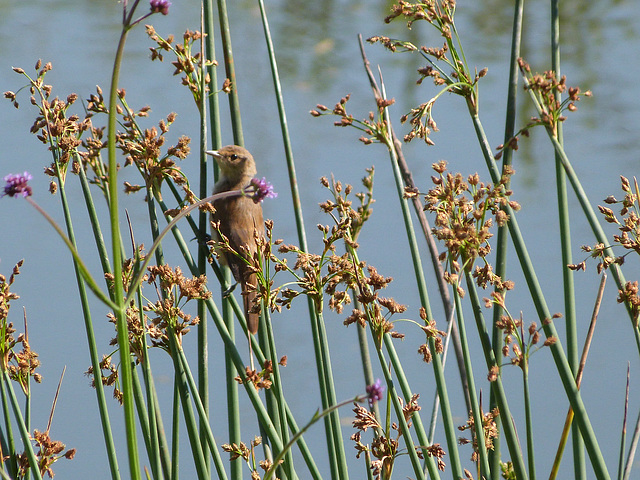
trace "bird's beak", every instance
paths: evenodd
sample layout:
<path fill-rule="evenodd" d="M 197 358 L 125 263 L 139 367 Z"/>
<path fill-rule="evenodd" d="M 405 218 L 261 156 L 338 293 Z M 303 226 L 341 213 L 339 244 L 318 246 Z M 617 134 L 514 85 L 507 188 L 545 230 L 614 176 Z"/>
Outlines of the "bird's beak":
<path fill-rule="evenodd" d="M 221 156 L 222 155 L 218 152 L 220 151 L 213 150 L 209 150 L 204 152 L 208 155 L 214 156 L 212 157 L 216 158 L 220 158 Z"/>

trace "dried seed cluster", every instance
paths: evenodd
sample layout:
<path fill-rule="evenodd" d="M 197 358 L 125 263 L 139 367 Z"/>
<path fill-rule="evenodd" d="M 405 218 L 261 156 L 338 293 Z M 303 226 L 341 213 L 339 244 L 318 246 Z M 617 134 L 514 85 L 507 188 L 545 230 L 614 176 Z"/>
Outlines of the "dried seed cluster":
<path fill-rule="evenodd" d="M 598 208 L 607 223 L 616 224 L 620 233 L 613 235 L 613 241 L 610 248 L 601 243 L 591 246 L 582 246 L 582 250 L 590 254 L 592 258 L 598 259 L 597 270 L 599 274 L 613 264 L 622 266 L 627 256 L 632 253 L 640 254 L 640 208 L 638 201 L 640 194 L 640 189 L 636 178 L 633 179 L 633 185 L 627 177 L 621 176 L 621 188 L 624 196 L 620 201 L 613 195 L 608 196 L 604 201 L 607 205 L 617 205 L 621 207 L 618 216 L 611 208 L 599 205 Z M 638 292 L 638 281 L 628 281 L 622 289 L 618 290 L 618 303 L 625 303 L 631 312 L 634 323 L 637 325 L 640 317 L 640 296 Z M 574 270 L 586 270 L 586 261 L 568 266 Z M 611 247 L 620 247 L 626 252 L 616 256 L 611 255 Z"/>
<path fill-rule="evenodd" d="M 68 109 L 74 104 L 78 97 L 75 93 L 68 95 L 65 101 L 57 97 L 52 97 L 52 86 L 44 83 L 47 72 L 52 71 L 52 63 L 47 63 L 43 66 L 42 61 L 38 60 L 35 66 L 37 75 L 34 79 L 26 73 L 24 69 L 16 67 L 12 69 L 27 79 L 30 95 L 30 103 L 37 108 L 38 113 L 30 131 L 54 153 L 54 160 L 49 167 L 44 170 L 46 174 L 53 177 L 59 177 L 61 181 L 64 181 L 69 164 L 74 160 L 81 142 L 81 135 L 91 128 L 90 114 L 81 119 L 78 115 L 68 115 Z M 12 102 L 15 108 L 19 107 L 15 92 L 7 91 L 3 95 Z M 56 192 L 57 184 L 52 180 L 50 187 L 51 194 Z"/>
<path fill-rule="evenodd" d="M 40 365 L 37 353 L 31 349 L 26 335 L 22 333 L 15 337 L 16 331 L 12 322 L 9 322 L 8 317 L 12 301 L 16 300 L 20 297 L 10 290 L 23 264 L 21 259 L 14 267 L 8 279 L 0 273 L 0 368 L 8 373 L 10 378 L 18 383 L 25 394 L 28 395 L 30 391 L 29 381 L 30 377 L 37 383 L 41 383 L 43 377 L 35 371 Z M 16 350 L 18 345 L 22 346 L 21 350 Z"/>
<path fill-rule="evenodd" d="M 29 344 L 27 335 L 22 333 L 15 338 L 16 331 L 12 323 L 8 319 L 11 303 L 21 297 L 10 290 L 23 264 L 23 259 L 14 266 L 8 280 L 4 275 L 0 274 L 0 369 L 8 374 L 10 379 L 19 384 L 25 396 L 29 397 L 31 393 L 30 377 L 37 383 L 41 383 L 42 377 L 35 369 L 41 366 L 37 353 L 32 350 Z M 61 458 L 74 459 L 76 449 L 70 449 L 65 452 L 65 446 L 62 442 L 51 440 L 48 429 L 43 432 L 35 429 L 31 438 L 35 444 L 34 450 L 41 477 L 47 474 L 51 478 L 55 477 L 51 466 Z M 19 478 L 30 478 L 30 466 L 27 453 L 25 451 L 16 455 Z M 18 345 L 23 346 L 20 351 L 15 350 Z M 3 457 L 0 461 L 4 462 L 9 457 Z"/>
<path fill-rule="evenodd" d="M 174 46 L 174 36 L 170 35 L 165 39 L 159 35 L 151 25 L 146 25 L 146 32 L 150 39 L 158 45 L 150 48 L 152 61 L 156 60 L 163 61 L 163 52 L 172 52 L 176 59 L 170 63 L 175 67 L 173 76 L 182 74 L 182 84 L 186 86 L 191 92 L 198 108 L 201 104 L 202 80 L 204 75 L 205 93 L 210 91 L 209 86 L 211 79 L 209 74 L 206 69 L 210 66 L 218 64 L 214 61 L 203 61 L 201 52 L 193 53 L 194 46 L 202 41 L 203 35 L 200 31 L 196 31 L 186 30 L 183 36 L 183 43 L 176 43 Z"/>
<path fill-rule="evenodd" d="M 508 220 L 508 216 L 502 207 L 508 205 L 514 210 L 519 210 L 519 204 L 509 198 L 513 192 L 507 188 L 510 177 L 513 173 L 513 169 L 507 168 L 498 185 L 486 184 L 481 182 L 478 174 L 471 175 L 466 179 L 459 173 L 454 174 L 446 172 L 446 162 L 440 161 L 432 166 L 438 175 L 431 178 L 435 186 L 425 196 L 425 210 L 435 213 L 433 233 L 446 246 L 446 251 L 441 254 L 441 261 L 447 260 L 446 281 L 457 287 L 461 267 L 470 272 L 477 257 L 484 259 L 492 251 L 488 240 L 494 235 L 489 231 L 495 222 L 499 226 L 505 225 Z M 478 272 L 479 284 L 494 283 L 499 281 L 495 275 L 486 270 L 484 275 Z"/>
<path fill-rule="evenodd" d="M 496 158 L 500 157 L 504 148 L 508 147 L 517 150 L 518 134 L 528 135 L 528 130 L 535 126 L 542 125 L 552 131 L 555 137 L 557 133 L 557 127 L 560 122 L 564 122 L 567 117 L 563 114 L 567 111 L 573 112 L 577 110 L 577 103 L 582 96 L 589 97 L 593 94 L 589 91 L 582 93 L 580 87 L 570 87 L 566 85 L 566 75 L 558 79 L 554 71 L 546 71 L 542 74 L 532 74 L 531 67 L 520 57 L 518 63 L 525 85 L 525 89 L 531 93 L 540 116 L 533 116 L 528 125 L 522 129 L 506 145 L 501 145 L 497 148 L 499 152 Z M 565 99 L 561 99 L 561 94 L 565 92 L 569 93 Z"/>
<path fill-rule="evenodd" d="M 418 3 L 412 3 L 401 0 L 391 6 L 392 13 L 384 19 L 385 23 L 389 23 L 394 19 L 401 16 L 407 20 L 407 25 L 410 29 L 414 21 L 424 20 L 431 24 L 440 30 L 443 36 L 450 37 L 453 20 L 456 4 L 455 0 L 424 0 Z"/>
<path fill-rule="evenodd" d="M 366 136 L 362 136 L 358 139 L 366 145 L 376 143 L 389 144 L 390 140 L 389 131 L 385 117 L 385 109 L 395 103 L 395 99 L 389 99 L 377 98 L 377 113 L 369 112 L 368 118 L 361 120 L 355 119 L 353 115 L 347 113 L 346 109 L 346 105 L 350 98 L 350 93 L 340 99 L 335 105 L 333 109 L 329 110 L 325 105 L 319 104 L 309 112 L 312 116 L 317 117 L 328 115 L 338 116 L 339 120 L 335 121 L 334 125 L 340 127 L 353 127 L 363 132 Z"/>
<path fill-rule="evenodd" d="M 487 449 L 492 450 L 494 449 L 494 445 L 493 440 L 498 437 L 499 433 L 496 420 L 499 416 L 499 411 L 497 407 L 490 412 L 484 413 L 482 415 L 482 428 L 484 435 L 484 442 Z M 469 417 L 465 425 L 457 427 L 461 431 L 465 431 L 467 430 L 471 432 L 472 440 L 462 437 L 458 440 L 461 445 L 470 443 L 471 441 L 473 448 L 473 452 L 470 459 L 475 463 L 477 463 L 479 458 L 477 439 L 475 433 L 475 421 L 471 411 L 469 413 Z"/>
<path fill-rule="evenodd" d="M 256 464 L 256 459 L 255 450 L 262 442 L 262 438 L 257 436 L 249 443 L 248 447 L 244 442 L 221 445 L 221 448 L 226 452 L 230 453 L 230 460 L 232 461 L 241 458 L 247 463 L 251 471 L 251 480 L 260 480 L 261 476 Z M 257 464 L 262 471 L 266 473 L 273 465 L 272 461 L 268 459 L 257 462 Z"/>
<path fill-rule="evenodd" d="M 55 475 L 51 466 L 62 457 L 70 460 L 75 457 L 76 449 L 70 449 L 65 452 L 66 445 L 61 442 L 50 439 L 48 431 L 42 432 L 36 429 L 33 433 L 32 438 L 37 448 L 35 454 L 38 461 L 39 472 L 43 478 L 46 473 L 51 479 Z M 27 453 L 24 452 L 17 455 L 19 474 L 19 478 L 29 478 L 29 473 L 30 467 Z"/>
<path fill-rule="evenodd" d="M 320 204 L 320 208 L 334 220 L 334 226 L 322 225 L 317 226 L 323 237 L 323 249 L 321 254 L 314 254 L 302 251 L 295 245 L 280 245 L 278 249 L 280 254 L 295 253 L 297 257 L 293 269 L 289 267 L 285 259 L 279 261 L 277 269 L 290 271 L 295 277 L 298 290 L 283 288 L 276 302 L 279 306 L 289 308 L 293 299 L 301 295 L 309 295 L 314 301 L 319 312 L 323 311 L 323 299 L 325 294 L 329 296 L 329 307 L 338 313 L 342 312 L 345 305 L 352 303 L 348 291 L 355 289 L 359 279 L 363 277 L 362 271 L 367 267 L 363 262 L 357 261 L 354 254 L 358 247 L 357 238 L 364 223 L 371 215 L 374 201 L 372 195 L 374 169 L 367 169 L 368 174 L 363 180 L 363 185 L 367 188 L 367 192 L 354 194 L 360 205 L 354 208 L 353 201 L 349 198 L 354 188 L 333 179 L 321 178 L 322 185 L 330 191 L 333 198 Z M 348 251 L 341 255 L 336 254 L 339 244 L 344 244 Z M 375 273 L 372 279 L 362 281 L 377 284 L 380 279 Z M 367 300 L 370 304 L 376 297 L 363 296 L 360 300 Z M 386 303 L 390 308 L 394 308 L 391 303 Z"/>
<path fill-rule="evenodd" d="M 434 84 L 441 89 L 437 95 L 416 107 L 401 117 L 401 124 L 410 119 L 411 131 L 404 136 L 405 142 L 409 142 L 415 138 L 421 138 L 429 145 L 434 145 L 429 133 L 438 131 L 432 110 L 437 99 L 445 93 L 453 93 L 464 97 L 472 111 L 477 111 L 477 82 L 487 74 L 487 68 L 472 70 L 466 63 L 464 53 L 457 34 L 454 19 L 456 5 L 454 0 L 424 0 L 417 3 L 398 1 L 392 5 L 390 15 L 384 19 L 387 24 L 400 16 L 406 20 L 409 28 L 417 21 L 422 20 L 435 27 L 444 39 L 442 47 L 416 46 L 410 42 L 377 35 L 368 39 L 368 43 L 380 43 L 391 52 L 415 52 L 421 55 L 429 64 L 418 69 L 419 77 L 416 84 L 421 84 L 425 78 L 431 78 Z"/>
<path fill-rule="evenodd" d="M 28 86 L 31 93 L 30 103 L 38 109 L 38 115 L 30 130 L 42 143 L 47 144 L 54 153 L 54 162 L 45 170 L 45 174 L 64 182 L 69 165 L 72 165 L 72 172 L 77 174 L 81 168 L 93 171 L 91 182 L 99 186 L 105 195 L 108 189 L 107 168 L 101 159 L 101 151 L 107 147 L 104 138 L 104 127 L 95 127 L 91 121 L 96 114 L 108 114 L 108 108 L 104 101 L 102 89 L 98 86 L 95 94 L 91 94 L 87 101 L 86 114 L 82 119 L 77 115 L 67 112 L 79 96 L 73 92 L 64 101 L 57 97 L 52 98 L 52 87 L 44 83 L 46 73 L 53 69 L 50 63 L 43 65 L 39 59 L 35 67 L 38 76 L 32 78 L 21 68 L 14 68 L 15 72 L 24 76 L 28 81 Z M 146 106 L 136 111 L 127 105 L 125 89 L 119 89 L 117 113 L 121 118 L 120 123 L 125 129 L 116 134 L 117 147 L 127 156 L 125 165 L 134 165 L 139 169 L 148 188 L 154 187 L 158 192 L 163 179 L 170 178 L 179 184 L 186 184 L 186 179 L 173 159 L 185 159 L 189 153 L 190 138 L 181 136 L 177 144 L 166 149 L 166 153 L 162 153 L 166 133 L 176 117 L 176 113 L 171 113 L 155 127 L 143 130 L 137 123 L 137 119 L 148 116 L 150 108 Z M 17 96 L 14 92 L 8 91 L 3 94 L 18 108 Z M 125 182 L 125 193 L 139 191 L 142 187 Z M 50 192 L 55 193 L 58 187 L 56 181 L 51 181 Z"/>
<path fill-rule="evenodd" d="M 355 420 L 351 423 L 357 431 L 349 437 L 353 440 L 357 459 L 364 453 L 368 459 L 370 455 L 375 459 L 370 462 L 372 475 L 377 480 L 391 477 L 395 460 L 404 453 L 400 447 L 400 439 L 403 434 L 402 430 L 397 423 L 393 422 L 390 426 L 390 431 L 385 433 L 384 429 L 372 411 L 354 402 L 354 408 Z M 441 460 L 445 453 L 438 443 L 430 446 L 415 447 L 418 458 L 424 458 L 424 454 L 437 458 L 438 469 L 444 471 L 445 463 Z M 402 406 L 403 417 L 410 429 L 412 416 L 421 409 L 417 401 L 420 395 L 414 394 L 406 405 L 400 396 L 398 400 Z M 363 443 L 362 436 L 370 427 L 373 431 L 373 438 L 370 444 Z"/>
<path fill-rule="evenodd" d="M 535 321 L 530 323 L 525 333 L 522 315 L 518 318 L 514 318 L 509 312 L 506 306 L 504 295 L 497 291 L 491 292 L 491 298 L 484 298 L 485 303 L 485 307 L 489 308 L 496 304 L 505 312 L 494 325 L 502 332 L 503 338 L 502 356 L 510 359 L 510 364 L 518 366 L 523 369 L 528 368 L 528 363 L 532 354 L 544 347 L 548 347 L 556 343 L 557 337 L 548 336 L 540 346 L 542 328 Z M 499 368 L 495 366 L 489 370 L 488 381 L 495 381 L 499 372 Z M 552 319 L 545 319 L 544 324 L 548 324 L 554 319 L 563 317 L 559 312 L 552 316 Z"/>

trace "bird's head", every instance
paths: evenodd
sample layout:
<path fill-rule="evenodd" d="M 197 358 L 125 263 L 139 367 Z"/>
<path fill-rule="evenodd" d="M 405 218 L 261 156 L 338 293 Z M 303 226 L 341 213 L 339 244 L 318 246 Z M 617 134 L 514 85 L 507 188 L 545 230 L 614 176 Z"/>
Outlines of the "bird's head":
<path fill-rule="evenodd" d="M 235 145 L 229 145 L 216 150 L 210 150 L 205 152 L 214 157 L 220 169 L 221 176 L 230 182 L 239 181 L 245 178 L 253 178 L 257 173 L 254 159 L 250 153 L 245 148 Z"/>

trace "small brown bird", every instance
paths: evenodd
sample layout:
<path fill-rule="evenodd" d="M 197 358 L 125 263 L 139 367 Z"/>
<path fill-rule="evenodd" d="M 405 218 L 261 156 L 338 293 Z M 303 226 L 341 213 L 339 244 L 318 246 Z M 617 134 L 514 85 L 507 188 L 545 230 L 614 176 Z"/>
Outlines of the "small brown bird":
<path fill-rule="evenodd" d="M 220 223 L 220 232 L 228 238 L 230 246 L 238 253 L 252 256 L 258 250 L 253 232 L 263 235 L 264 223 L 261 205 L 248 196 L 238 196 L 214 201 L 215 211 L 211 216 L 212 221 Z M 253 157 L 245 148 L 234 145 L 224 147 L 217 151 L 207 151 L 206 153 L 214 157 L 219 167 L 219 179 L 215 185 L 213 194 L 245 188 L 255 176 L 257 171 Z M 232 253 L 222 252 L 221 260 L 229 266 L 236 281 L 241 284 L 245 316 L 249 332 L 253 334 L 257 333 L 259 324 L 259 313 L 252 312 L 256 294 L 255 289 L 247 289 L 247 283 L 255 287 L 257 283 L 256 273 L 252 273 L 245 262 Z M 212 237 L 217 238 L 217 232 L 212 232 Z"/>

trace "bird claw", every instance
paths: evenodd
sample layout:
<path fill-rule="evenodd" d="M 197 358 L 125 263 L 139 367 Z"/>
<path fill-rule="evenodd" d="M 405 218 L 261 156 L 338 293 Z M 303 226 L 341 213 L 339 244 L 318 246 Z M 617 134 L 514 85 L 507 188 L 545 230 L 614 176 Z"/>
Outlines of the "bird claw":
<path fill-rule="evenodd" d="M 212 236 L 210 234 L 206 234 L 202 236 L 197 236 L 192 238 L 191 241 L 197 240 L 198 244 L 203 247 L 208 248 L 208 243 L 212 240 Z"/>
<path fill-rule="evenodd" d="M 236 282 L 227 289 L 223 291 L 222 296 L 225 298 L 229 296 L 234 290 L 237 287 L 238 283 L 239 282 Z"/>

